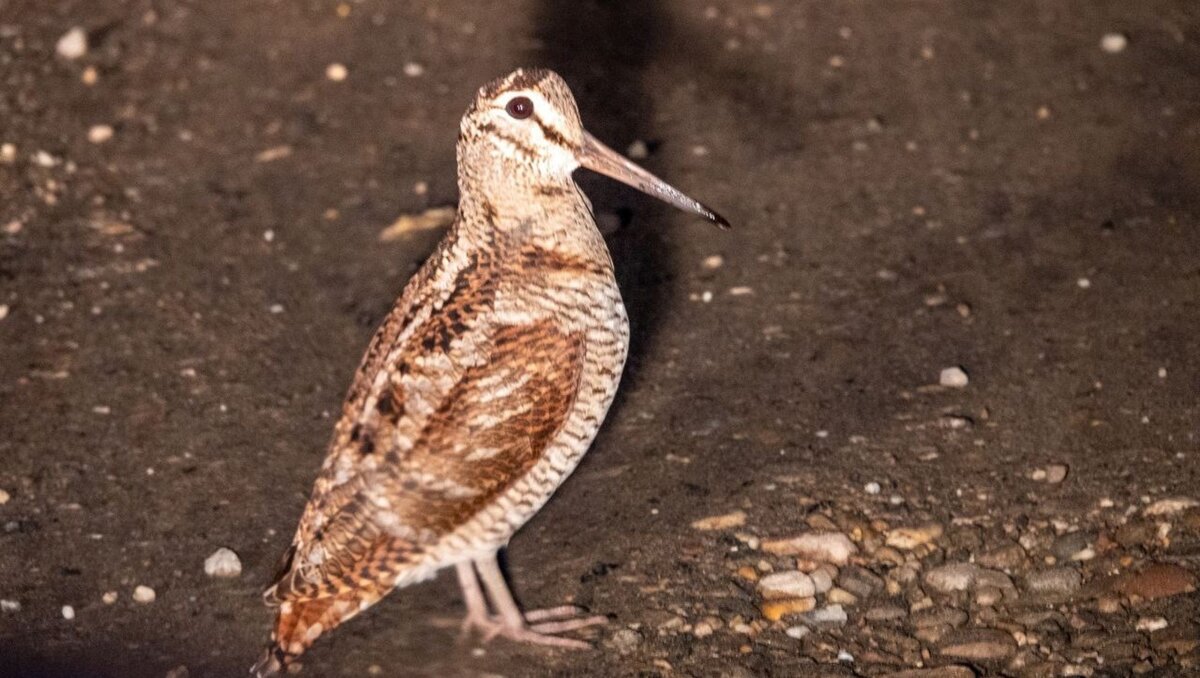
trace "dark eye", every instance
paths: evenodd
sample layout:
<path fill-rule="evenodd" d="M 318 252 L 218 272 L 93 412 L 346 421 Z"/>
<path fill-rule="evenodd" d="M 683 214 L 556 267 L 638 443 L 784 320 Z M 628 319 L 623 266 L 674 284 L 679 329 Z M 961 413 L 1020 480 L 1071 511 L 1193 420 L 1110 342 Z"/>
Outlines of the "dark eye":
<path fill-rule="evenodd" d="M 533 102 L 527 97 L 522 96 L 511 99 L 506 106 L 506 112 L 512 117 L 516 119 L 525 119 L 529 117 L 533 114 Z"/>

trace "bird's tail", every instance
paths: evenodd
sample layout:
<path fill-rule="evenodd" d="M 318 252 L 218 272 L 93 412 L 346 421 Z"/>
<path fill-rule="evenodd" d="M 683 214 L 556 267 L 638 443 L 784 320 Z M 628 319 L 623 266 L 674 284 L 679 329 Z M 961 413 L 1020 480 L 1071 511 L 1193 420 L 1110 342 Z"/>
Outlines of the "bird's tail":
<path fill-rule="evenodd" d="M 320 598 L 284 602 L 279 606 L 270 644 L 265 654 L 251 670 L 251 675 L 260 678 L 277 674 L 285 669 L 313 644 L 319 636 L 355 616 L 362 610 L 377 602 L 381 596 L 377 592 L 361 590 L 345 592 Z"/>

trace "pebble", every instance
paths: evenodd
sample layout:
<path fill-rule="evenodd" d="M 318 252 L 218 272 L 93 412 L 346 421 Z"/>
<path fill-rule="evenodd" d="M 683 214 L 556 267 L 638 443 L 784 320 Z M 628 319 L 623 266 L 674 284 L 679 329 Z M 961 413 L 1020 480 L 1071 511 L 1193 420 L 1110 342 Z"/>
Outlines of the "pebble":
<path fill-rule="evenodd" d="M 924 579 L 927 585 L 941 593 L 948 593 L 968 590 L 973 584 L 980 569 L 977 565 L 970 563 L 952 563 L 933 568 L 926 573 Z"/>
<path fill-rule="evenodd" d="M 1123 52 L 1126 48 L 1128 44 L 1128 38 L 1123 33 L 1111 32 L 1105 34 L 1101 39 L 1100 44 L 1101 48 L 1105 53 L 1112 54 L 1117 54 Z"/>
<path fill-rule="evenodd" d="M 783 617 L 809 612 L 816 606 L 816 598 L 808 597 L 771 600 L 765 602 L 759 607 L 764 618 L 772 622 L 781 620 Z"/>
<path fill-rule="evenodd" d="M 768 600 L 787 598 L 801 598 L 815 596 L 816 590 L 813 580 L 807 575 L 798 571 L 787 571 L 768 575 L 759 580 L 757 588 L 763 597 Z"/>
<path fill-rule="evenodd" d="M 87 135 L 88 141 L 94 144 L 101 144 L 110 140 L 114 134 L 114 130 L 110 125 L 102 124 L 92 126 L 88 131 Z"/>
<path fill-rule="evenodd" d="M 858 566 L 849 566 L 842 569 L 837 578 L 839 587 L 860 598 L 868 598 L 885 587 L 885 583 L 882 578 L 865 568 Z"/>
<path fill-rule="evenodd" d="M 808 627 L 799 625 L 789 627 L 784 631 L 787 636 L 797 640 L 802 639 L 808 635 L 811 631 Z"/>
<path fill-rule="evenodd" d="M 118 600 L 119 596 L 118 592 L 114 591 L 107 591 L 102 596 L 102 602 L 107 605 L 114 604 Z"/>
<path fill-rule="evenodd" d="M 204 571 L 209 577 L 220 578 L 231 578 L 239 576 L 242 571 L 242 565 L 239 558 L 235 552 L 222 546 L 204 560 Z"/>
<path fill-rule="evenodd" d="M 974 661 L 993 661 L 1005 659 L 1016 652 L 1016 643 L 1009 633 L 995 629 L 966 629 L 949 633 L 943 640 L 939 648 L 939 654 L 949 657 Z"/>
<path fill-rule="evenodd" d="M 976 674 L 970 667 L 952 665 L 932 668 L 910 669 L 884 674 L 879 678 L 976 678 Z"/>
<path fill-rule="evenodd" d="M 1066 478 L 1070 468 L 1064 464 L 1051 464 L 1046 467 L 1045 472 L 1045 481 L 1051 484 L 1057 484 L 1063 482 Z"/>
<path fill-rule="evenodd" d="M 946 608 L 932 608 L 914 614 L 911 621 L 915 629 L 926 628 L 941 625 L 957 628 L 966 623 L 968 619 L 967 613 L 957 609 L 945 607 Z"/>
<path fill-rule="evenodd" d="M 1138 619 L 1135 626 L 1135 630 L 1146 632 L 1154 632 L 1168 627 L 1169 623 L 1164 617 L 1143 617 Z"/>
<path fill-rule="evenodd" d="M 1059 562 L 1087 560 L 1096 555 L 1090 548 L 1094 540 L 1094 534 L 1083 531 L 1078 531 L 1063 535 L 1057 539 L 1051 547 L 1051 552 Z"/>
<path fill-rule="evenodd" d="M 1112 583 L 1111 588 L 1125 596 L 1136 596 L 1146 600 L 1154 600 L 1196 591 L 1197 585 L 1196 577 L 1186 569 L 1178 565 L 1162 563 L 1155 563 L 1138 572 L 1117 577 Z"/>
<path fill-rule="evenodd" d="M 977 556 L 976 562 L 984 567 L 1007 571 L 1011 571 L 1021 566 L 1026 562 L 1027 556 L 1025 549 L 1018 543 L 1009 543 L 995 548 Z"/>
<path fill-rule="evenodd" d="M 1078 570 L 1065 567 L 1058 567 L 1029 573 L 1025 578 L 1025 588 L 1032 593 L 1046 595 L 1065 595 L 1073 593 L 1079 589 L 1082 583 L 1082 576 Z"/>
<path fill-rule="evenodd" d="M 8 503 L 10 499 L 10 495 L 7 491 L 0 489 L 0 506 Z"/>
<path fill-rule="evenodd" d="M 906 550 L 913 550 L 919 546 L 931 543 L 942 536 L 944 529 L 940 524 L 935 523 L 922 526 L 894 528 L 886 533 L 886 545 Z"/>
<path fill-rule="evenodd" d="M 848 616 L 841 604 L 833 604 L 813 611 L 805 615 L 805 619 L 812 624 L 821 625 L 835 625 L 839 626 L 845 624 L 848 620 Z"/>
<path fill-rule="evenodd" d="M 815 592 L 819 594 L 825 593 L 831 589 L 833 585 L 833 578 L 827 570 L 823 568 L 819 568 L 808 574 L 813 583 Z"/>
<path fill-rule="evenodd" d="M 86 54 L 88 50 L 88 38 L 86 33 L 83 28 L 76 26 L 69 30 L 60 37 L 56 44 L 56 51 L 59 56 L 65 59 L 72 60 L 78 59 Z"/>
<path fill-rule="evenodd" d="M 21 605 L 19 601 L 7 599 L 0 599 L 0 612 L 17 612 L 21 610 Z"/>
<path fill-rule="evenodd" d="M 626 150 L 626 154 L 629 158 L 637 160 L 646 159 L 649 155 L 649 148 L 645 141 L 639 139 L 632 142 Z"/>
<path fill-rule="evenodd" d="M 940 385 L 945 387 L 960 388 L 965 388 L 969 383 L 969 378 L 966 372 L 960 367 L 955 366 L 942 369 L 940 373 L 939 380 Z"/>
<path fill-rule="evenodd" d="M 845 534 L 833 532 L 830 533 L 809 533 L 786 539 L 765 540 L 761 543 L 763 550 L 774 555 L 798 556 L 811 561 L 832 563 L 843 566 L 858 549 Z"/>
<path fill-rule="evenodd" d="M 864 618 L 871 621 L 886 621 L 908 617 L 908 612 L 902 607 L 891 605 L 884 605 L 868 609 L 863 615 Z"/>
<path fill-rule="evenodd" d="M 834 588 L 828 591 L 826 598 L 828 603 L 844 605 L 854 605 L 858 603 L 858 597 L 851 593 L 841 588 Z"/>
<path fill-rule="evenodd" d="M 340 63 L 335 62 L 328 65 L 325 71 L 326 78 L 337 83 L 343 81 L 348 77 L 348 70 L 346 66 Z"/>
<path fill-rule="evenodd" d="M 422 64 L 415 62 L 406 62 L 402 69 L 405 76 L 412 78 L 420 77 L 425 74 L 425 68 Z"/>
<path fill-rule="evenodd" d="M 75 611 L 73 607 L 69 605 L 64 605 L 61 610 L 61 613 L 64 619 L 70 621 L 75 619 Z"/>
<path fill-rule="evenodd" d="M 142 604 L 146 604 L 153 603 L 156 598 L 156 593 L 153 588 L 143 585 L 138 585 L 134 590 L 132 597 L 135 602 Z"/>
<path fill-rule="evenodd" d="M 1149 505 L 1143 510 L 1143 514 L 1147 516 L 1163 516 L 1172 515 L 1186 510 L 1192 508 L 1200 506 L 1200 501 L 1189 497 L 1178 497 L 1158 500 Z"/>
<path fill-rule="evenodd" d="M 623 628 L 614 632 L 606 641 L 606 645 L 618 652 L 618 654 L 625 655 L 635 651 L 642 642 L 642 637 L 637 631 L 627 628 Z"/>
<path fill-rule="evenodd" d="M 744 511 L 739 510 L 730 513 L 719 515 L 711 516 L 697 520 L 691 523 L 691 528 L 703 531 L 721 530 L 744 525 L 747 517 Z"/>

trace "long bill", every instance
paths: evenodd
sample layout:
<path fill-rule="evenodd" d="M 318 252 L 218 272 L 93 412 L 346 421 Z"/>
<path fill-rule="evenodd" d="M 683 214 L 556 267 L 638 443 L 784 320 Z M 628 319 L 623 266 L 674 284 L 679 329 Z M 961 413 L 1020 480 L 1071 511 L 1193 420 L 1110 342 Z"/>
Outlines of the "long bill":
<path fill-rule="evenodd" d="M 730 224 L 726 219 L 708 207 L 678 190 L 627 159 L 586 132 L 583 133 L 583 143 L 578 156 L 579 163 L 584 167 L 619 181 L 683 210 L 703 217 L 722 229 L 730 229 Z"/>

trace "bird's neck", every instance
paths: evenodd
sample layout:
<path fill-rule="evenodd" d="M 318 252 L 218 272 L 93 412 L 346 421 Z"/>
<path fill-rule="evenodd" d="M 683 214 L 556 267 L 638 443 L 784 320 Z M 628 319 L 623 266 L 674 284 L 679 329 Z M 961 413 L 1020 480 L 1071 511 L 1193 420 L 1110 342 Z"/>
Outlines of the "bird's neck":
<path fill-rule="evenodd" d="M 459 221 L 460 237 L 466 237 L 477 243 L 495 246 L 504 244 L 519 245 L 527 243 L 557 248 L 572 248 L 576 243 L 590 250 L 597 243 L 603 243 L 592 218 L 591 206 L 569 176 L 558 179 L 535 182 L 460 182 Z"/>

